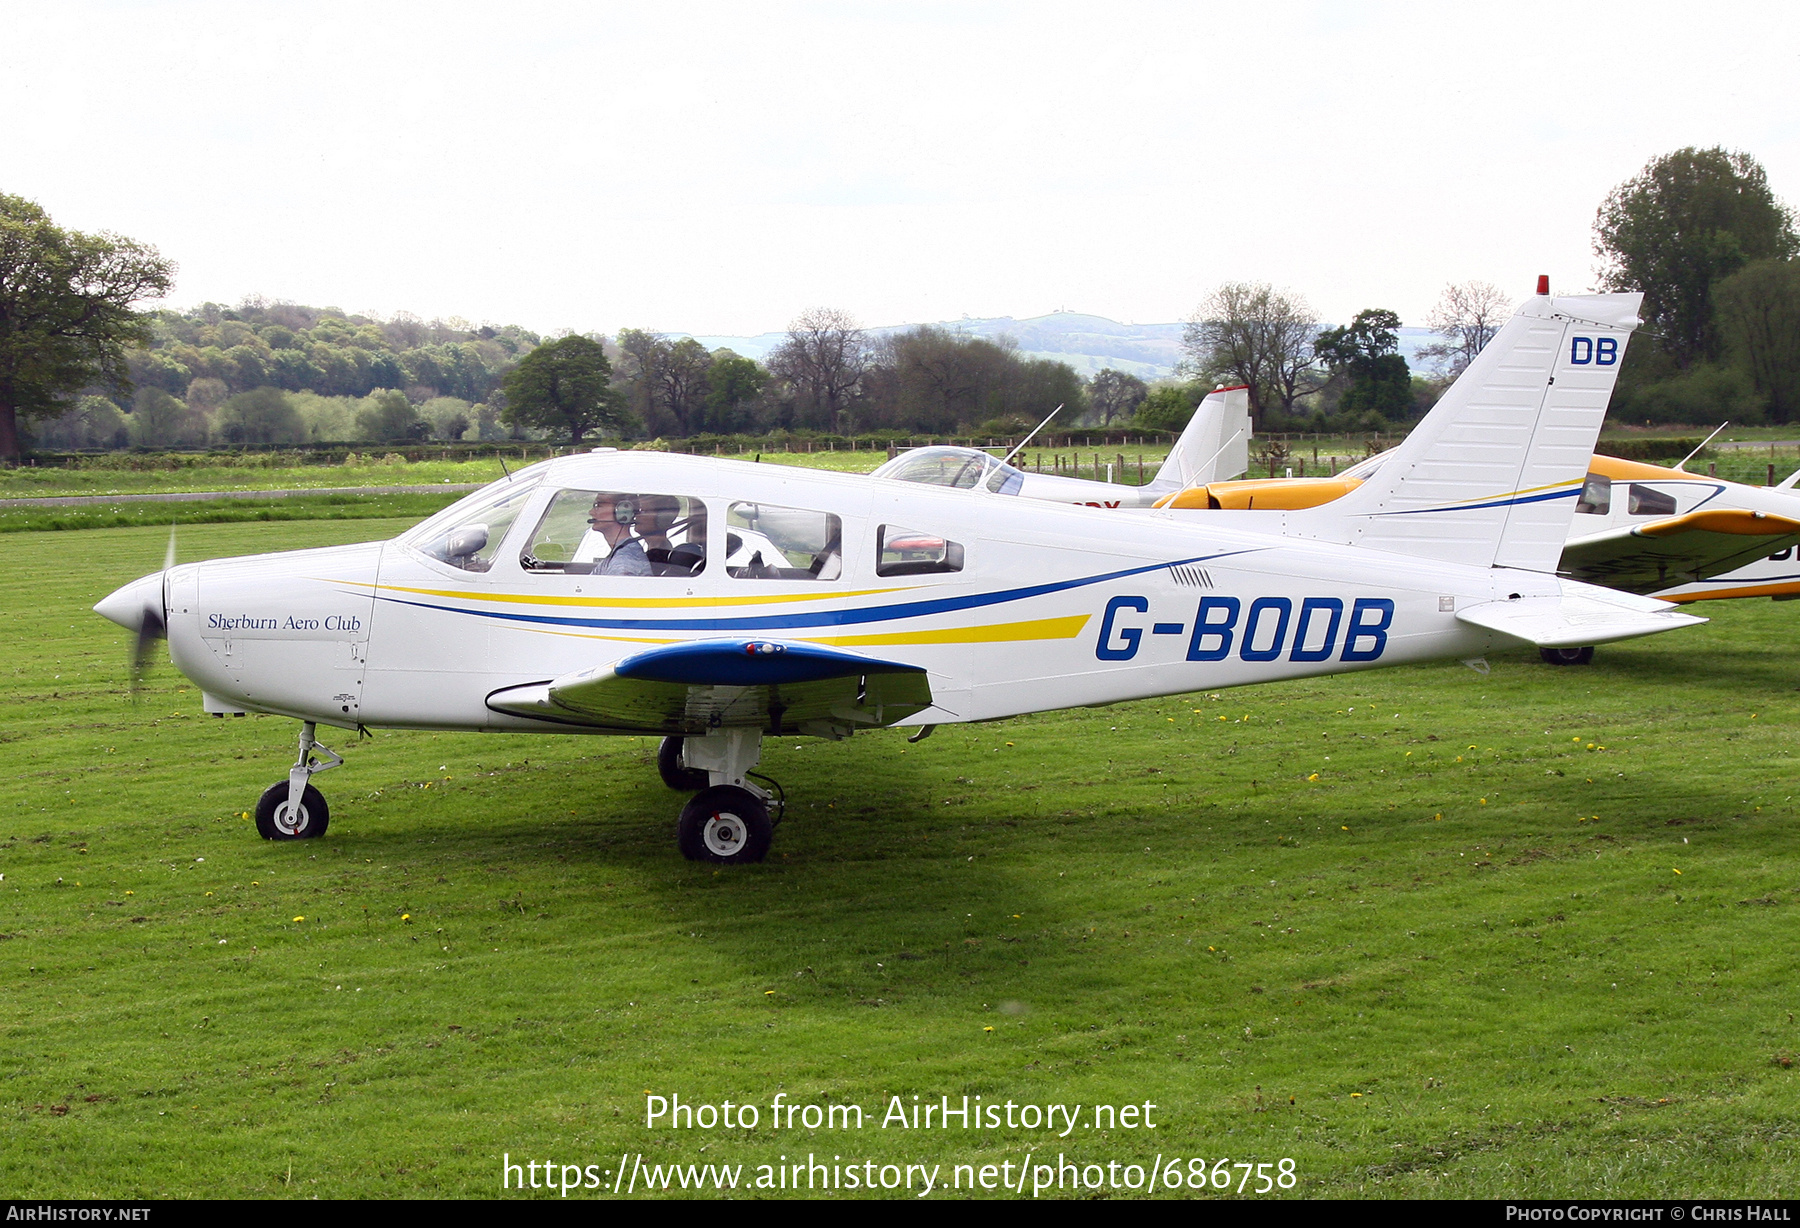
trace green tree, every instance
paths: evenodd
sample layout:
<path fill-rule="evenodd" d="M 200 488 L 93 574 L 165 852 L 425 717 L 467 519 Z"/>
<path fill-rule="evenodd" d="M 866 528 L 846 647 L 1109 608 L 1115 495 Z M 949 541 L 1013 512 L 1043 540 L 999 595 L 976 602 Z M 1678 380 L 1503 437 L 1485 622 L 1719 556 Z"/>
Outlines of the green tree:
<path fill-rule="evenodd" d="M 749 407 L 760 397 L 769 377 L 769 373 L 753 360 L 726 350 L 715 351 L 713 362 L 707 373 L 708 390 L 705 399 L 706 429 L 717 432 L 741 431 L 749 422 L 750 414 Z"/>
<path fill-rule="evenodd" d="M 1132 422 L 1133 427 L 1144 430 L 1179 432 L 1186 427 L 1203 396 L 1200 386 L 1196 384 L 1164 384 L 1152 388 L 1138 407 Z"/>
<path fill-rule="evenodd" d="M 1319 390 L 1313 346 L 1320 323 L 1304 298 L 1278 290 L 1265 283 L 1225 283 L 1204 301 L 1183 330 L 1184 369 L 1206 381 L 1248 386 L 1252 424 L 1260 429 L 1265 414 L 1274 408 L 1291 415 L 1296 401 Z"/>
<path fill-rule="evenodd" d="M 1608 290 L 1641 290 L 1645 295 L 1642 314 L 1662 346 L 1682 368 L 1719 357 L 1719 341 L 1714 322 L 1712 294 L 1714 285 L 1754 260 L 1792 257 L 1799 248 L 1791 210 L 1774 197 L 1761 164 L 1744 152 L 1688 147 L 1652 160 L 1638 175 L 1615 188 L 1599 209 L 1595 223 L 1595 252 L 1603 259 L 1602 283 Z"/>
<path fill-rule="evenodd" d="M 41 207 L 21 197 L 0 194 L 0 463 L 17 462 L 20 422 L 61 413 L 63 399 L 92 384 L 130 385 L 125 350 L 150 338 L 149 320 L 132 310 L 133 303 L 167 294 L 175 266 L 150 247 L 110 233 L 89 235 L 56 227 Z"/>
<path fill-rule="evenodd" d="M 1782 423 L 1800 418 L 1800 260 L 1768 260 L 1754 262 L 1716 285 L 1714 295 L 1720 333 L 1730 360 L 1749 375 L 1757 393 L 1764 398 L 1769 418 Z"/>
<path fill-rule="evenodd" d="M 357 412 L 358 427 L 364 438 L 385 442 L 397 441 L 418 437 L 419 415 L 405 394 L 397 390 L 383 389 L 372 393 Z"/>
<path fill-rule="evenodd" d="M 1148 386 L 1138 377 L 1110 368 L 1105 368 L 1095 374 L 1088 385 L 1088 398 L 1091 405 L 1101 418 L 1102 425 L 1110 426 L 1115 418 L 1128 419 L 1149 394 Z"/>
<path fill-rule="evenodd" d="M 1337 408 L 1341 414 L 1365 413 L 1372 410 L 1387 418 L 1405 417 L 1413 408 L 1412 379 L 1404 358 L 1398 354 L 1398 333 L 1402 323 L 1396 313 L 1385 309 L 1371 309 L 1359 312 L 1350 325 L 1321 331 L 1314 344 L 1314 352 L 1333 374 L 1348 381 Z"/>
<path fill-rule="evenodd" d="M 568 433 L 571 446 L 578 446 L 588 432 L 622 426 L 627 408 L 622 394 L 610 386 L 611 368 L 600 342 L 574 334 L 536 347 L 508 373 L 502 385 L 507 401 L 504 416 L 507 423 Z"/>
<path fill-rule="evenodd" d="M 214 424 L 215 432 L 222 441 L 234 444 L 297 444 L 305 441 L 306 431 L 299 414 L 285 393 L 273 387 L 262 387 L 238 394 L 226 400 L 220 408 Z"/>
<path fill-rule="evenodd" d="M 188 438 L 190 414 L 187 406 L 159 387 L 140 387 L 135 394 L 130 423 L 132 441 L 138 447 L 165 448 L 188 442 L 204 442 L 204 428 L 200 431 L 198 440 Z"/>

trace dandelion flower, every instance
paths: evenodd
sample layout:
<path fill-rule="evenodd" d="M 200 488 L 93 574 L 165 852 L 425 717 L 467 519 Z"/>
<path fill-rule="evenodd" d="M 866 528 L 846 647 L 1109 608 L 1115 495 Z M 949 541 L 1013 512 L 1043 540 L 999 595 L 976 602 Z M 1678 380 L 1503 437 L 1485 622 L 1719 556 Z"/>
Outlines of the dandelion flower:
<path fill-rule="evenodd" d="M 992 1033 L 995 1029 L 991 1026 L 985 1026 L 983 1030 L 987 1033 Z"/>
<path fill-rule="evenodd" d="M 292 920 L 296 923 L 300 923 L 306 920 L 306 916 L 295 916 Z"/>

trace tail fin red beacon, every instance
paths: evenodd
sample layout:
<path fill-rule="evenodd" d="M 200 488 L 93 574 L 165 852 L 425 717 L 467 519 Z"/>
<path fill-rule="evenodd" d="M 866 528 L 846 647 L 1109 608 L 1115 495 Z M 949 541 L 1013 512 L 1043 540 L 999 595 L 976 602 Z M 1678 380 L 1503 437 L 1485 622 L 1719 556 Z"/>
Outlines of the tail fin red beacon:
<path fill-rule="evenodd" d="M 1248 409 L 1248 388 L 1240 387 L 1214 389 L 1201 402 L 1147 489 L 1168 494 L 1200 484 L 1233 479 L 1248 469 L 1251 425 Z"/>
<path fill-rule="evenodd" d="M 1290 514 L 1290 534 L 1441 560 L 1554 572 L 1641 302 L 1638 293 L 1551 297 L 1547 276 L 1538 278 L 1538 293 L 1524 302 L 1401 445 L 1386 453 L 1359 488 L 1328 504 Z"/>

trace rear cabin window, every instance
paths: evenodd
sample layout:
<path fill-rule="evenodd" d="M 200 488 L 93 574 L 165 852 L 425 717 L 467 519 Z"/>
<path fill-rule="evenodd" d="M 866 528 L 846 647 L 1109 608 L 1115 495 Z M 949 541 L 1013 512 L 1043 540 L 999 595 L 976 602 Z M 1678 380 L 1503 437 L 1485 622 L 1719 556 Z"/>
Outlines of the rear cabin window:
<path fill-rule="evenodd" d="M 707 514 L 704 503 L 698 498 L 661 493 L 568 489 L 557 492 L 526 545 L 519 563 L 530 573 L 656 577 L 697 575 L 704 571 L 706 563 Z"/>
<path fill-rule="evenodd" d="M 842 575 L 842 533 L 840 517 L 824 512 L 748 502 L 733 502 L 728 509 L 725 527 L 725 567 L 732 578 L 807 581 L 834 581 Z"/>
<path fill-rule="evenodd" d="M 894 525 L 881 525 L 877 534 L 877 575 L 883 577 L 961 572 L 963 568 L 965 550 L 961 544 L 928 532 Z"/>
<path fill-rule="evenodd" d="M 1645 485 L 1633 483 L 1629 488 L 1628 511 L 1630 515 L 1674 515 L 1678 504 L 1673 496 Z"/>

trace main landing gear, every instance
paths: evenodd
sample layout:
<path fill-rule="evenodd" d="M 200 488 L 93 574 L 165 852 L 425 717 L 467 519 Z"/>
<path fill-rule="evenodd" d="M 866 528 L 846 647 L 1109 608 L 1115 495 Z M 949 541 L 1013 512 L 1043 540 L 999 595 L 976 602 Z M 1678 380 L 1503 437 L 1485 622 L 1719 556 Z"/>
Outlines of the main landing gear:
<path fill-rule="evenodd" d="M 771 818 L 772 795 L 753 781 L 751 770 L 760 758 L 762 731 L 738 728 L 698 737 L 665 738 L 658 752 L 658 768 L 664 783 L 673 789 L 699 792 L 682 808 L 677 827 L 677 843 L 683 855 L 691 860 L 736 865 L 762 861 L 767 856 L 782 806 L 775 800 L 775 818 Z"/>
<path fill-rule="evenodd" d="M 329 821 L 329 809 L 321 793 L 309 783 L 311 774 L 340 766 L 344 759 L 315 740 L 316 724 L 303 721 L 300 734 L 298 758 L 287 779 L 268 788 L 258 801 L 255 816 L 258 832 L 264 839 L 279 840 L 315 838 L 324 835 Z M 315 750 L 323 755 L 326 761 L 314 760 Z"/>
<path fill-rule="evenodd" d="M 1595 649 L 1591 646 L 1572 648 L 1540 648 L 1540 657 L 1545 663 L 1555 666 L 1565 666 L 1586 665 L 1592 662 Z"/>

